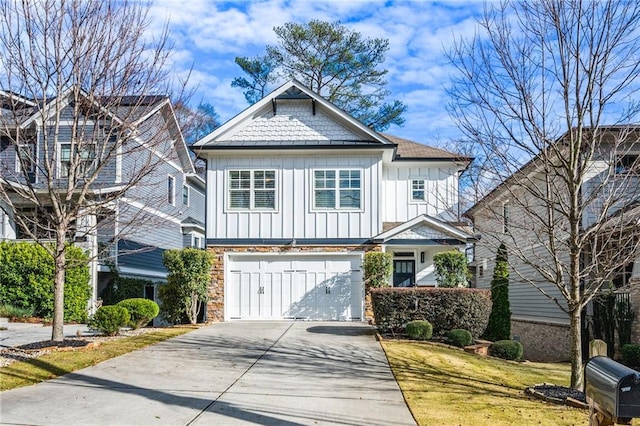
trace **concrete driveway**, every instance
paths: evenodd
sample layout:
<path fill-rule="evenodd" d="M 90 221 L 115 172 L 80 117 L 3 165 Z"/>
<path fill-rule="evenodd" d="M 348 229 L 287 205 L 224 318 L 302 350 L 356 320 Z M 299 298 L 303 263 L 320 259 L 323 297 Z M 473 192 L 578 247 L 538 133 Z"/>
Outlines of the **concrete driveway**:
<path fill-rule="evenodd" d="M 0 422 L 4 424 L 181 425 L 229 425 L 248 424 L 271 425 L 411 425 L 415 424 L 390 370 L 385 357 L 369 326 L 359 323 L 312 322 L 232 322 L 212 325 L 161 343 L 37 385 L 0 393 Z"/>

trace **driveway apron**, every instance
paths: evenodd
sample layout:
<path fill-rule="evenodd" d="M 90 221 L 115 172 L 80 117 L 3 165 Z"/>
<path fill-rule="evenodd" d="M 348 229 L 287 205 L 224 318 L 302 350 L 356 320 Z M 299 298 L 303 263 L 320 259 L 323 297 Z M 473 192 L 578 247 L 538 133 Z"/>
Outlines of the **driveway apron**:
<path fill-rule="evenodd" d="M 175 425 L 314 425 L 329 424 L 352 425 L 410 425 L 415 424 L 390 370 L 383 352 L 373 335 L 371 327 L 361 323 L 315 322 L 231 322 L 212 325 L 41 384 L 0 393 L 0 424 L 10 424 Z"/>

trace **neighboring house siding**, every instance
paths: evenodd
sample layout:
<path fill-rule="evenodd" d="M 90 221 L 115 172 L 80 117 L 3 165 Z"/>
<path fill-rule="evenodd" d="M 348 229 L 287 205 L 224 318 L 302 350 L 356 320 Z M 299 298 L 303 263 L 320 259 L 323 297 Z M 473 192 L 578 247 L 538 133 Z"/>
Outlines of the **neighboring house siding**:
<path fill-rule="evenodd" d="M 383 222 L 405 222 L 422 214 L 426 214 L 444 220 L 457 220 L 458 180 L 458 169 L 454 166 L 423 166 L 410 166 L 401 164 L 384 166 L 383 173 Z M 412 184 L 413 180 L 424 181 L 425 200 L 412 200 Z"/>
<path fill-rule="evenodd" d="M 147 245 L 151 245 L 163 248 L 175 248 L 182 247 L 182 234 L 180 224 L 180 220 L 176 217 L 164 214 L 156 214 L 156 210 L 149 206 L 147 206 L 143 209 L 138 208 L 135 204 L 128 203 L 129 198 L 119 201 L 119 216 L 120 238 L 135 241 Z"/>
<path fill-rule="evenodd" d="M 212 196 L 208 199 L 207 218 L 207 238 L 224 239 L 241 238 L 368 238 L 381 232 L 379 184 L 381 177 L 381 156 L 363 154 L 359 156 L 261 156 L 238 158 L 211 158 L 208 163 L 208 185 Z M 276 170 L 276 211 L 236 211 L 228 208 L 227 171 L 230 169 L 260 169 Z M 313 209 L 313 171 L 325 169 L 353 169 L 361 171 L 361 208 L 357 210 Z"/>

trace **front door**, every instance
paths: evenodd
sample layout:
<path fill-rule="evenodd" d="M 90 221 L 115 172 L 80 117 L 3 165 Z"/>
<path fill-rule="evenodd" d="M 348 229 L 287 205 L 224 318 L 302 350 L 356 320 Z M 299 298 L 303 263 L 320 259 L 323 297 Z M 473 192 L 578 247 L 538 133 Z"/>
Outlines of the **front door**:
<path fill-rule="evenodd" d="M 415 281 L 415 260 L 394 260 L 393 273 L 393 287 L 409 287 L 414 285 Z"/>

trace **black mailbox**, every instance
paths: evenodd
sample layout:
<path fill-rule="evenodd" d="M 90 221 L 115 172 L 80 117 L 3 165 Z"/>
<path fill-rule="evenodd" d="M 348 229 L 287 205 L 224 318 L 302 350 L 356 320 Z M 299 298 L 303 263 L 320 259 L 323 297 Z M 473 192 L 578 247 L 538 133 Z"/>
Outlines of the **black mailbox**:
<path fill-rule="evenodd" d="M 640 373 L 634 370 L 616 362 L 606 356 L 596 356 L 588 361 L 585 367 L 585 391 L 587 402 L 616 422 L 623 423 L 628 422 L 633 418 L 640 418 Z"/>

